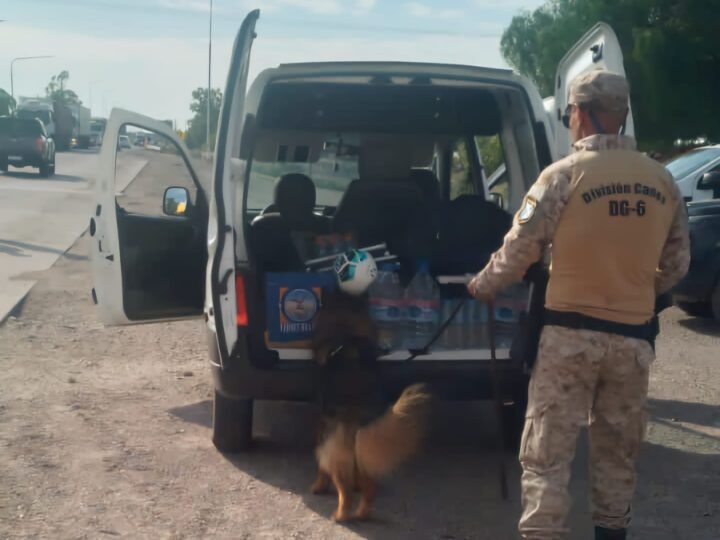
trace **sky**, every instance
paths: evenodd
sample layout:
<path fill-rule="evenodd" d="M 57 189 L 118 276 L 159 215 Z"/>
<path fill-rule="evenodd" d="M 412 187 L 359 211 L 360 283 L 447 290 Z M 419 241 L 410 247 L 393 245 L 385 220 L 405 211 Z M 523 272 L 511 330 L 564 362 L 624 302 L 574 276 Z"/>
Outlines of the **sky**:
<path fill-rule="evenodd" d="M 10 68 L 13 58 L 29 56 L 50 56 L 54 58 L 15 61 L 13 71 L 15 96 L 43 95 L 51 76 L 67 69 L 70 76 L 68 85 L 92 111 L 93 116 L 107 116 L 112 107 L 122 107 L 158 119 L 172 119 L 181 130 L 192 116 L 189 106 L 194 88 L 207 86 L 210 0 L 0 0 L 0 57 L 0 87 L 11 92 Z M 439 62 L 508 68 L 499 51 L 500 37 L 515 14 L 541 6 L 541 0 L 213 0 L 212 63 L 212 87 L 224 89 L 234 39 L 245 15 L 254 8 L 260 9 L 249 74 L 251 82 L 261 70 L 287 62 L 341 60 L 393 60 Z"/>

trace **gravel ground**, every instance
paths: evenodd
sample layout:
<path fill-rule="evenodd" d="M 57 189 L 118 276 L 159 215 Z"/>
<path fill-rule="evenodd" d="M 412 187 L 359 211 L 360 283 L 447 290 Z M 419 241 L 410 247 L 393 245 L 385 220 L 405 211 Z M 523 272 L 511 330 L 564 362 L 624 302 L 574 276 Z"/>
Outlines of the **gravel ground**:
<path fill-rule="evenodd" d="M 511 501 L 500 500 L 496 457 L 492 452 L 492 407 L 486 403 L 447 404 L 442 407 L 427 451 L 382 484 L 374 521 L 357 525 L 337 525 L 328 519 L 334 508 L 334 497 L 309 495 L 314 469 L 309 428 L 313 412 L 300 404 L 260 403 L 256 411 L 257 449 L 243 456 L 223 456 L 210 442 L 211 385 L 201 321 L 107 329 L 97 322 L 90 296 L 89 241 L 85 235 L 50 270 L 35 276 L 40 280 L 21 307 L 0 329 L 0 538 L 111 538 L 436 539 L 476 539 L 499 540 L 513 538 L 519 510 L 517 459 L 509 454 Z M 632 538 L 660 540 L 717 540 L 720 536 L 720 379 L 719 328 L 673 309 L 665 312 L 651 384 L 653 418 L 642 454 Z M 585 444 L 581 441 L 571 486 L 575 500 L 570 520 L 573 540 L 591 538 L 586 497 Z"/>

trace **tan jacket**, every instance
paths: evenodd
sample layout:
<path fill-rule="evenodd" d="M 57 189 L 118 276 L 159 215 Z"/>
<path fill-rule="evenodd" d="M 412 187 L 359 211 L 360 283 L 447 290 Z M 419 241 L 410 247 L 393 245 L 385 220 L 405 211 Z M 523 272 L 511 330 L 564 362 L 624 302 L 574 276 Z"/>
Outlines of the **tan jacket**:
<path fill-rule="evenodd" d="M 671 176 L 662 165 L 636 151 L 634 139 L 620 135 L 593 135 L 575 143 L 574 153 L 546 168 L 529 191 L 502 246 L 479 275 L 476 289 L 483 292 L 495 292 L 522 279 L 529 266 L 541 258 L 546 247 L 550 248 L 551 260 L 546 307 L 561 311 L 573 311 L 612 321 L 634 324 L 646 323 L 653 315 L 656 296 L 670 290 L 687 272 L 690 257 L 687 216 L 683 199 Z"/>

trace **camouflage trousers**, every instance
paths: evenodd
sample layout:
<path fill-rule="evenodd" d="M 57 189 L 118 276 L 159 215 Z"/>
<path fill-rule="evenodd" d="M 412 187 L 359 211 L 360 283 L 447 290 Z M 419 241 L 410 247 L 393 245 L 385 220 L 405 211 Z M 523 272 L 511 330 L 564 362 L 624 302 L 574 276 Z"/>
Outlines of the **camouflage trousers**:
<path fill-rule="evenodd" d="M 568 489 L 571 463 L 574 457 L 577 438 L 582 426 L 589 425 L 590 455 L 590 477 L 592 516 L 595 525 L 612 529 L 627 528 L 631 518 L 631 506 L 636 480 L 635 465 L 645 432 L 649 369 L 654 359 L 654 349 L 645 341 L 607 333 L 546 326 L 541 336 L 537 360 L 530 381 L 528 406 L 520 453 L 522 513 L 518 528 L 522 538 L 530 540 L 554 540 L 563 538 L 569 531 L 565 522 L 571 504 Z"/>

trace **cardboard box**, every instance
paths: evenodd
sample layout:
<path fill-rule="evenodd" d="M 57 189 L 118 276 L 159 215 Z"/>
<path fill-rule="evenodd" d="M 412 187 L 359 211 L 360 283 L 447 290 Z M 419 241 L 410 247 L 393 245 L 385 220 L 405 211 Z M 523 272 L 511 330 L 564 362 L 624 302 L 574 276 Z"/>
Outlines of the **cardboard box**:
<path fill-rule="evenodd" d="M 322 304 L 323 291 L 331 291 L 335 289 L 337 282 L 333 271 L 310 273 L 267 273 L 266 278 L 266 303 L 267 309 L 266 330 L 266 343 L 269 348 L 309 348 L 315 321 Z"/>

